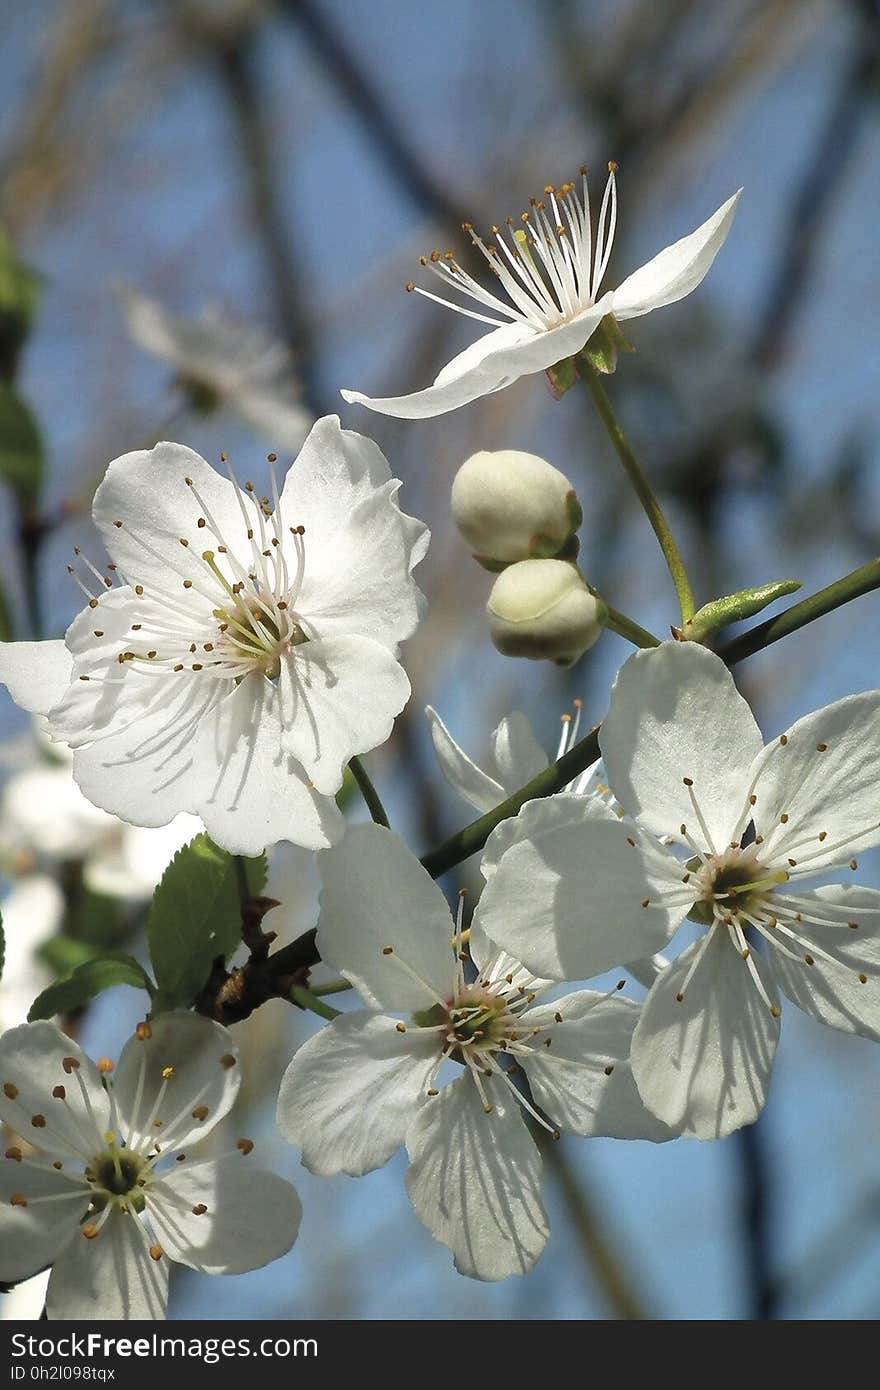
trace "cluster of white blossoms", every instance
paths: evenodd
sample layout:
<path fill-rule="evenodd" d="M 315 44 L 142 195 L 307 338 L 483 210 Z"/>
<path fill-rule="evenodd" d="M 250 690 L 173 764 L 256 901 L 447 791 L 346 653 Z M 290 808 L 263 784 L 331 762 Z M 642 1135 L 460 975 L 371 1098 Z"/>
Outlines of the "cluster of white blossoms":
<path fill-rule="evenodd" d="M 226 1156 L 190 1160 L 189 1150 L 207 1135 L 232 1108 L 240 1086 L 237 1048 L 225 1028 L 190 1013 L 173 1013 L 139 1027 L 115 1066 L 107 1057 L 95 1064 L 55 1025 L 43 1021 L 7 1031 L 0 1040 L 0 1117 L 22 1140 L 9 1145 L 0 1161 L 0 1280 L 17 1281 L 52 1265 L 47 1295 L 48 1317 L 63 1320 L 164 1317 L 171 1260 L 207 1273 L 236 1273 L 262 1266 L 287 1252 L 296 1238 L 302 1211 L 293 1186 L 273 1174 L 253 1167 L 251 1139 L 240 1138 Z"/>
<path fill-rule="evenodd" d="M 110 556 L 106 573 L 82 558 L 71 568 L 88 601 L 61 641 L 0 643 L 0 679 L 71 756 L 76 807 L 47 822 L 56 769 L 43 766 L 7 790 L 4 820 L 16 826 L 5 855 L 89 859 L 116 821 L 187 835 L 202 827 L 230 854 L 255 855 L 283 840 L 316 854 L 321 896 L 316 942 L 321 961 L 343 977 L 309 990 L 299 966 L 280 991 L 331 1020 L 297 1050 L 280 1085 L 276 1124 L 314 1174 L 364 1175 L 406 1148 L 408 1193 L 417 1215 L 468 1276 L 491 1281 L 530 1270 L 548 1241 L 539 1147 L 564 1133 L 634 1140 L 715 1139 L 757 1119 L 766 1100 L 784 996 L 826 1025 L 880 1040 L 880 892 L 851 882 L 861 850 L 880 844 L 880 690 L 852 696 L 800 720 L 766 746 L 722 659 L 695 641 L 658 642 L 594 593 L 576 566 L 582 508 L 567 476 L 541 458 L 516 451 L 474 454 L 455 478 L 452 513 L 473 555 L 497 576 L 487 607 L 491 637 L 501 652 L 571 664 L 612 624 L 647 643 L 619 671 L 591 765 L 575 751 L 582 711 L 564 717 L 555 773 L 524 715 L 512 713 L 494 731 L 485 769 L 472 760 L 429 706 L 430 733 L 445 779 L 485 820 L 457 838 L 482 854 L 483 892 L 471 916 L 461 894 L 454 913 L 428 871 L 390 828 L 358 756 L 384 743 L 411 692 L 399 648 L 415 632 L 424 604 L 412 576 L 428 545 L 428 530 L 397 506 L 398 483 L 377 446 L 329 417 L 317 421 L 283 480 L 272 455 L 267 493 L 172 442 L 115 459 L 95 495 L 93 518 Z M 70 1037 L 48 1021 L 10 1027 L 0 1038 L 0 1119 L 9 1138 L 0 1165 L 0 1280 L 14 1284 L 49 1268 L 48 1317 L 164 1317 L 170 1261 L 213 1274 L 257 1268 L 290 1250 L 299 1228 L 300 1204 L 290 1183 L 254 1168 L 246 1138 L 222 1158 L 192 1159 L 189 1152 L 232 1108 L 239 1086 L 238 1051 L 225 1027 L 198 1014 L 174 1010 L 140 1023 L 118 1062 L 91 1062 Z M 493 328 L 415 396 L 360 402 L 407 418 L 438 414 L 579 354 L 605 317 L 631 318 L 684 297 L 702 281 L 731 226 L 737 194 L 700 227 L 603 295 L 618 213 L 613 165 L 594 228 L 586 184 L 552 189 L 491 245 L 471 234 L 500 284 L 490 294 L 448 254 L 424 259 L 446 285 L 482 308 L 457 308 Z M 64 916 L 59 887 L 35 874 L 29 906 L 6 899 L 14 1022 L 23 1016 L 39 916 L 51 934 Z M 135 332 L 186 367 L 180 329 L 132 299 Z M 350 763 L 375 822 L 348 827 L 336 798 Z M 112 891 L 140 897 L 156 882 L 117 857 Z M 560 988 L 615 971 L 611 991 Z M 629 974 L 650 986 L 643 1004 L 621 994 Z M 687 919 L 690 935 L 671 962 L 662 954 Z M 829 872 L 847 881 L 807 886 Z"/>
<path fill-rule="evenodd" d="M 486 853 L 496 870 L 480 902 L 483 926 L 506 949 L 517 952 L 529 968 L 557 980 L 584 978 L 596 972 L 609 950 L 630 961 L 662 946 L 688 917 L 702 932 L 653 983 L 634 1034 L 631 1059 L 638 1091 L 649 1110 L 684 1134 L 716 1138 L 756 1119 L 765 1103 L 779 1032 L 780 991 L 807 1013 L 836 1028 L 880 1040 L 880 891 L 846 883 L 807 888 L 802 883 L 835 871 L 852 875 L 858 868 L 857 854 L 880 843 L 880 690 L 850 696 L 800 720 L 767 746 L 722 660 L 697 644 L 672 642 L 632 656 L 619 673 L 599 738 L 608 786 L 625 813 L 622 817 L 596 797 L 561 796 L 528 803 L 489 840 Z"/>

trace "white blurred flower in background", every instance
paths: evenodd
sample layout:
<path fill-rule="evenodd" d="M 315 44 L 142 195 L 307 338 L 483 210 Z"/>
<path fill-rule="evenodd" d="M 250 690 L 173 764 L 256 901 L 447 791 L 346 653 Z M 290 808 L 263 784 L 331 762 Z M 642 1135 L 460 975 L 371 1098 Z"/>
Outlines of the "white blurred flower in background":
<path fill-rule="evenodd" d="M 285 345 L 271 338 L 262 328 L 233 320 L 216 307 L 208 305 L 197 319 L 174 314 L 159 302 L 128 287 L 119 288 L 128 333 L 138 345 L 174 368 L 179 383 L 200 410 L 227 409 L 241 418 L 280 450 L 297 452 L 314 422 L 314 417 L 297 398 L 298 380 L 292 354 Z"/>
<path fill-rule="evenodd" d="M 65 745 L 51 742 L 38 730 L 37 741 L 17 755 L 17 765 L 0 794 L 0 868 L 11 875 L 30 872 L 38 867 L 50 868 L 68 860 L 82 860 L 84 885 L 93 891 L 132 901 L 148 900 L 175 852 L 204 830 L 200 820 L 188 814 L 181 814 L 167 826 L 151 829 L 130 826 L 87 801 L 72 777 L 73 756 Z"/>

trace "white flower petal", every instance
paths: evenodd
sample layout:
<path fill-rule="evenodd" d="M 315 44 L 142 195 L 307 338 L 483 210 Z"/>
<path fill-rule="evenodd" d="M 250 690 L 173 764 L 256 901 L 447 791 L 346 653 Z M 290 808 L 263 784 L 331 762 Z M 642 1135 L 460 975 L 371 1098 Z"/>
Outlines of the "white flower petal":
<path fill-rule="evenodd" d="M 581 1135 L 666 1141 L 675 1135 L 645 1108 L 637 1092 L 628 1062 L 632 1036 L 641 1009 L 634 1001 L 618 996 L 609 998 L 592 991 L 580 991 L 527 1011 L 521 1016 L 524 1029 L 541 1028 L 543 1033 L 525 1040 L 532 1049 L 530 1056 L 518 1055 L 517 1060 L 525 1070 L 535 1102 L 559 1129 Z"/>
<path fill-rule="evenodd" d="M 91 1190 L 84 1177 L 77 1184 L 48 1164 L 38 1168 L 29 1154 L 27 1163 L 0 1156 L 0 1282 L 17 1282 L 37 1273 L 55 1260 L 68 1241 L 78 1237 L 78 1226 L 90 1206 Z M 28 1205 L 19 1203 L 23 1197 Z"/>
<path fill-rule="evenodd" d="M 281 746 L 280 702 L 277 688 L 254 672 L 205 712 L 197 701 L 187 719 L 181 719 L 176 707 L 154 710 L 128 729 L 75 752 L 74 774 L 86 797 L 115 814 L 140 826 L 166 825 L 182 810 L 198 815 L 215 842 L 234 853 L 257 854 L 267 845 L 285 838 L 314 849 L 326 846 L 341 834 L 344 822 L 332 798 L 323 797 L 309 786 L 307 776 Z"/>
<path fill-rule="evenodd" d="M 333 843 L 344 831 L 344 821 L 333 798 L 321 795 L 310 784 L 307 773 L 282 748 L 280 697 L 275 687 L 255 673 L 241 682 L 233 694 L 218 706 L 199 734 L 198 757 L 199 795 L 195 809 L 214 841 L 232 852 L 252 855 L 283 838 L 313 850 Z"/>
<path fill-rule="evenodd" d="M 235 1274 L 260 1268 L 283 1256 L 293 1245 L 298 1232 L 303 1210 L 293 1185 L 272 1172 L 254 1169 L 248 1156 L 234 1155 L 215 1161 L 208 1160 L 176 1166 L 157 1181 L 147 1197 L 150 1222 L 166 1254 L 173 1260 L 208 1274 Z"/>
<path fill-rule="evenodd" d="M 425 555 L 430 535 L 425 525 L 400 510 L 396 495 L 400 485 L 376 443 L 354 431 L 342 430 L 337 416 L 328 416 L 316 423 L 286 480 L 281 500 L 282 511 L 292 524 L 305 526 L 306 565 L 298 607 L 315 625 L 319 635 L 355 634 L 371 637 L 392 649 L 415 631 L 425 600 L 411 577 L 413 569 Z"/>
<path fill-rule="evenodd" d="M 131 1147 L 159 1140 L 164 1151 L 178 1150 L 203 1138 L 233 1107 L 240 1085 L 238 1050 L 230 1033 L 217 1023 L 195 1014 L 178 1011 L 161 1015 L 149 1025 L 150 1035 L 142 1040 L 134 1035 L 124 1047 L 114 1078 L 114 1092 L 123 1133 Z"/>
<path fill-rule="evenodd" d="M 409 1026 L 402 1034 L 394 1018 L 361 1011 L 342 1015 L 300 1047 L 286 1070 L 279 1093 L 277 1123 L 285 1139 L 303 1149 L 303 1162 L 310 1171 L 324 1176 L 340 1172 L 358 1177 L 383 1165 L 403 1142 L 407 1128 L 422 1102 L 444 1047 L 438 1031 Z"/>
<path fill-rule="evenodd" d="M 801 922 L 781 915 L 778 920 L 797 934 L 797 943 L 778 929 L 772 934 L 784 950 L 796 953 L 796 961 L 781 951 L 769 951 L 769 965 L 783 993 L 803 1010 L 831 1027 L 880 1040 L 880 891 L 856 886 L 827 885 L 790 901 L 790 911 L 801 913 Z M 774 895 L 773 903 L 786 904 L 786 895 Z M 809 923 L 811 914 L 821 919 L 821 924 Z M 814 963 L 810 966 L 803 957 L 810 955 Z M 833 957 L 833 961 L 826 960 L 825 953 Z"/>
<path fill-rule="evenodd" d="M 286 400 L 281 395 L 269 390 L 262 390 L 252 386 L 243 386 L 231 390 L 227 397 L 228 403 L 236 412 L 265 438 L 271 441 L 275 450 L 294 453 L 300 449 L 314 422 L 313 414 L 302 407 Z"/>
<path fill-rule="evenodd" d="M 752 714 L 721 659 L 697 643 L 664 642 L 660 647 L 633 654 L 621 669 L 612 692 L 610 710 L 598 737 L 610 785 L 625 811 L 652 833 L 680 838 L 679 825 L 686 824 L 689 836 L 703 847 L 724 851 L 746 804 L 751 778 L 750 765 L 764 743 Z M 684 778 L 692 779 L 693 787 L 685 785 Z"/>
<path fill-rule="evenodd" d="M 540 1257 L 549 1235 L 549 1223 L 540 1197 L 541 1156 L 521 1117 L 516 1101 L 497 1087 L 492 1115 L 486 1115 L 472 1079 L 464 1075 L 422 1106 L 406 1137 L 411 1163 L 405 1183 L 416 1212 L 434 1237 L 452 1249 L 458 1271 L 488 1282 L 527 1272 Z"/>
<path fill-rule="evenodd" d="M 411 688 L 405 672 L 389 649 L 371 638 L 350 634 L 337 634 L 304 643 L 283 658 L 279 677 L 283 748 L 301 764 L 320 793 L 333 795 L 342 784 L 344 769 L 351 757 L 381 745 L 391 735 L 394 719 L 408 701 Z"/>
<path fill-rule="evenodd" d="M 556 982 L 551 979 L 536 976 L 516 958 L 504 950 L 488 937 L 482 927 L 478 906 L 471 923 L 470 934 L 467 944 L 467 951 L 478 972 L 481 979 L 490 983 L 505 981 L 524 993 L 541 993 Z"/>
<path fill-rule="evenodd" d="M 94 1321 L 97 1313 L 101 1321 L 165 1319 L 168 1291 L 168 1263 L 165 1258 L 155 1262 L 149 1255 L 149 1239 L 136 1217 L 114 1212 L 94 1240 L 76 1236 L 70 1241 L 53 1268 L 47 1292 L 47 1312 L 49 1320 Z"/>
<path fill-rule="evenodd" d="M 516 710 L 503 719 L 493 732 L 491 741 L 493 761 L 501 784 L 508 796 L 519 789 L 548 767 L 548 757 L 537 740 L 526 716 Z"/>
<path fill-rule="evenodd" d="M 811 871 L 843 866 L 859 851 L 880 843 L 880 804 L 876 793 L 880 776 L 880 691 L 871 691 L 842 699 L 797 721 L 782 737 L 770 743 L 753 770 L 756 800 L 753 815 L 757 831 L 765 837 L 760 854 L 764 862 L 787 867 L 789 857 L 796 859 L 799 874 L 809 865 Z"/>
<path fill-rule="evenodd" d="M 664 945 L 690 908 L 678 863 L 627 823 L 620 820 L 597 800 L 568 793 L 526 804 L 520 812 L 518 838 L 507 847 L 485 889 L 478 910 L 479 924 L 488 935 L 537 974 L 556 979 L 585 979 L 632 959 L 648 955 Z"/>
<path fill-rule="evenodd" d="M 47 1269 L 40 1273 L 10 1288 L 3 1298 L 0 1314 L 5 1321 L 39 1321 L 45 1306 L 46 1292 L 51 1270 Z"/>
<path fill-rule="evenodd" d="M 444 894 L 396 835 L 380 826 L 365 824 L 351 827 L 339 845 L 319 856 L 318 864 L 323 886 L 317 943 L 323 960 L 345 974 L 372 1008 L 413 1012 L 450 999 L 455 988 L 455 963 L 452 943 L 453 923 Z"/>
<path fill-rule="evenodd" d="M 631 1065 L 644 1104 L 671 1127 L 701 1139 L 720 1138 L 757 1119 L 765 1103 L 780 1026 L 758 993 L 748 966 L 725 933 L 717 929 L 679 1003 L 678 998 L 696 952 L 704 948 L 704 938 L 686 949 L 659 977 L 649 992 L 633 1037 Z M 754 951 L 751 957 L 771 1001 L 776 1004 L 776 992 L 767 966 Z"/>
<path fill-rule="evenodd" d="M 611 310 L 613 296 L 609 293 L 569 322 L 548 330 L 538 331 L 518 323 L 502 326 L 485 335 L 449 363 L 441 372 L 432 386 L 406 396 L 390 398 L 370 398 L 358 392 L 342 390 L 341 394 L 347 402 L 361 404 L 377 412 L 399 418 L 418 419 L 440 415 L 507 386 L 525 375 L 540 372 L 581 350 L 606 314 Z"/>
<path fill-rule="evenodd" d="M 617 318 L 623 320 L 642 315 L 654 309 L 680 300 L 699 286 L 728 235 L 742 190 L 740 189 L 694 232 L 667 247 L 623 281 L 613 293 L 612 311 Z"/>
<path fill-rule="evenodd" d="M 448 729 L 434 709 L 428 705 L 425 712 L 429 721 L 431 736 L 435 752 L 442 774 L 451 787 L 469 804 L 481 813 L 491 811 L 504 800 L 506 794 L 500 783 L 477 766 L 454 740 Z"/>
<path fill-rule="evenodd" d="M 102 1144 L 102 1136 L 109 1126 L 110 1106 L 96 1066 L 54 1023 L 40 1021 L 9 1030 L 0 1039 L 0 1119 L 30 1142 L 47 1152 L 89 1159 Z M 52 1095 L 59 1087 L 64 1094 Z"/>
<path fill-rule="evenodd" d="M 104 539 L 108 552 L 128 581 L 142 584 L 149 594 L 173 593 L 180 600 L 183 580 L 201 578 L 206 571 L 194 544 L 189 551 L 181 546 L 180 541 L 210 534 L 208 530 L 199 531 L 198 521 L 204 514 L 196 494 L 206 503 L 230 551 L 241 556 L 251 555 L 246 526 L 232 482 L 213 469 L 200 455 L 183 445 L 163 440 L 152 449 L 134 451 L 112 460 L 93 501 L 93 518 Z M 216 537 L 211 540 L 201 548 L 216 548 Z"/>
<path fill-rule="evenodd" d="M 84 795 L 94 804 L 123 819 L 144 826 L 167 825 L 181 810 L 194 810 L 199 795 L 193 773 L 197 756 L 197 741 L 210 714 L 212 702 L 218 692 L 207 687 L 196 688 L 196 675 L 184 675 L 182 684 L 174 686 L 150 706 L 129 704 L 124 682 L 107 680 L 102 685 L 101 706 L 86 704 L 91 698 L 86 692 L 97 687 L 97 682 L 79 683 L 70 700 L 55 711 L 66 738 L 74 738 L 74 721 L 80 732 L 75 741 L 83 745 L 75 748 L 73 775 Z M 105 717 L 115 725 L 109 732 L 100 722 Z"/>
<path fill-rule="evenodd" d="M 64 642 L 59 640 L 43 641 L 0 642 L 0 682 L 6 685 L 13 699 L 21 708 L 33 713 L 45 715 L 61 700 L 71 681 L 73 664 Z"/>
<path fill-rule="evenodd" d="M 64 896 L 55 880 L 44 874 L 30 874 L 17 880 L 0 905 L 5 943 L 5 956 L 0 984 L 0 1032 L 24 1023 L 34 999 L 50 982 L 52 977 L 45 966 L 37 959 L 36 953 L 40 946 L 56 934 L 63 920 L 65 909 Z"/>

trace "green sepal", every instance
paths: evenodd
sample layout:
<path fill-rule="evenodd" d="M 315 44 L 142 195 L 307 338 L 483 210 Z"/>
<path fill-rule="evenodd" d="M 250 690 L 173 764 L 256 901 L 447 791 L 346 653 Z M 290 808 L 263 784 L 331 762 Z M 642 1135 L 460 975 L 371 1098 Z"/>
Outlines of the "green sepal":
<path fill-rule="evenodd" d="M 566 494 L 566 513 L 571 533 L 578 531 L 583 524 L 584 516 L 583 508 L 573 488 Z"/>
<path fill-rule="evenodd" d="M 0 480 L 9 486 L 24 506 L 32 506 L 40 494 L 44 472 L 44 454 L 40 431 L 33 413 L 10 383 L 0 380 Z"/>
<path fill-rule="evenodd" d="M 612 374 L 616 371 L 620 352 L 634 353 L 636 349 L 626 338 L 613 314 L 606 314 L 579 353 L 563 360 L 546 369 L 545 374 L 554 398 L 558 400 L 575 385 L 579 378 L 579 363 L 589 365 L 602 375 Z"/>
<path fill-rule="evenodd" d="M 583 360 L 603 375 L 613 374 L 617 368 L 620 350 L 631 354 L 636 351 L 626 338 L 613 314 L 608 314 L 601 321 L 577 357 Z"/>
<path fill-rule="evenodd" d="M 482 555 L 474 554 L 473 558 L 482 568 L 490 573 L 497 574 L 510 566 L 515 561 L 502 561 L 490 558 Z"/>
<path fill-rule="evenodd" d="M 688 622 L 672 630 L 679 640 L 703 641 L 710 635 L 731 624 L 754 616 L 777 599 L 795 592 L 801 587 L 801 581 L 793 579 L 779 580 L 758 587 L 746 589 L 704 605 Z"/>
<path fill-rule="evenodd" d="M 212 415 L 218 410 L 221 400 L 218 391 L 205 382 L 196 377 L 189 377 L 182 375 L 177 378 L 177 383 L 187 399 L 187 403 L 195 413 L 202 415 Z"/>
<path fill-rule="evenodd" d="M 575 385 L 578 379 L 578 373 L 574 357 L 568 357 L 546 369 L 545 373 L 552 395 L 558 400 Z"/>
<path fill-rule="evenodd" d="M 242 914 L 234 856 L 214 844 L 207 834 L 201 834 L 177 852 L 163 875 L 151 903 L 147 926 L 147 939 L 158 988 L 154 1013 L 191 1005 L 208 980 L 213 963 L 219 956 L 226 960 L 241 943 Z M 260 896 L 268 873 L 265 854 L 246 861 L 248 886 L 251 896 Z"/>
<path fill-rule="evenodd" d="M 28 1021 L 51 1018 L 59 1014 L 72 1012 L 81 1007 L 103 990 L 120 985 L 126 985 L 145 990 L 152 997 L 156 989 L 149 976 L 133 957 L 121 953 L 92 959 L 80 965 L 68 976 L 45 989 L 34 1002 L 28 1014 Z"/>

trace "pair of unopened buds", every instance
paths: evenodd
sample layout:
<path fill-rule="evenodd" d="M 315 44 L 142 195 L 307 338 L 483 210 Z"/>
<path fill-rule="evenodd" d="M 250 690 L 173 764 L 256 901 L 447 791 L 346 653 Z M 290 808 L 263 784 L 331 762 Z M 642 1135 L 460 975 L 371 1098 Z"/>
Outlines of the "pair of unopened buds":
<path fill-rule="evenodd" d="M 550 660 L 562 666 L 572 665 L 597 641 L 608 613 L 605 605 L 581 575 L 576 562 L 579 548 L 577 533 L 584 515 L 571 481 L 546 460 L 527 452 L 506 450 L 475 452 L 459 469 L 452 487 L 452 512 L 459 530 L 478 562 L 497 576 L 486 606 L 494 646 L 505 655 Z"/>

